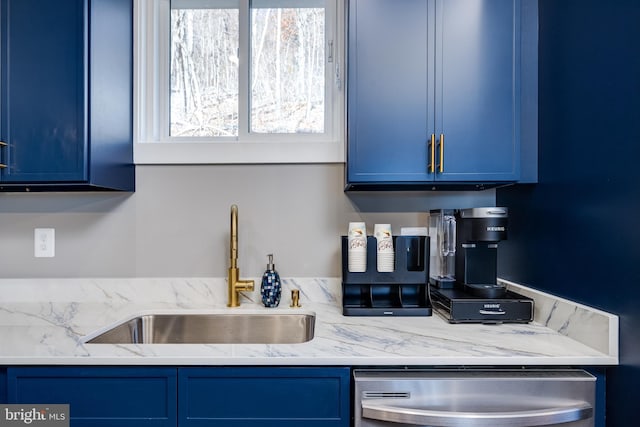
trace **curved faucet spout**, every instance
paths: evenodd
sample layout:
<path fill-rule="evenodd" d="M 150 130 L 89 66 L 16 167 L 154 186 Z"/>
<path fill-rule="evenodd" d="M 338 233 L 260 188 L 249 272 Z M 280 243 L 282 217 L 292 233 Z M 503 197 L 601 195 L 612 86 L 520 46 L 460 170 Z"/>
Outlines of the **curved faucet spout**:
<path fill-rule="evenodd" d="M 254 291 L 254 280 L 240 280 L 239 268 L 237 267 L 238 251 L 238 207 L 234 203 L 231 207 L 230 241 L 230 265 L 228 273 L 228 307 L 237 307 L 240 305 L 239 300 L 239 291 Z"/>

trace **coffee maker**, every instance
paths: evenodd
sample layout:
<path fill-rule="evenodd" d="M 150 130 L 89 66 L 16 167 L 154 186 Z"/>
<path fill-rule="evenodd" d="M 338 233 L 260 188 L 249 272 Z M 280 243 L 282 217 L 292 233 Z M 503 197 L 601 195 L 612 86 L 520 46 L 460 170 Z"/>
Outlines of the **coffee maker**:
<path fill-rule="evenodd" d="M 453 220 L 445 221 L 450 212 L 442 211 L 430 211 L 430 238 L 438 243 L 431 251 L 439 255 L 431 260 L 441 262 L 435 265 L 439 267 L 433 270 L 437 276 L 430 279 L 430 296 L 434 311 L 451 323 L 527 323 L 533 319 L 533 300 L 508 289 L 497 281 L 497 255 L 498 243 L 507 238 L 508 209 L 500 207 L 478 208 L 455 210 Z M 438 232 L 446 231 L 451 224 L 455 224 L 455 233 L 451 233 L 450 227 L 446 238 L 437 239 Z M 452 254 L 455 259 L 455 278 L 450 273 L 450 262 Z M 455 251 L 450 249 L 453 240 L 455 240 Z M 453 286 L 444 279 L 453 278 Z"/>
<path fill-rule="evenodd" d="M 477 208 L 463 209 L 456 211 L 456 245 L 455 272 L 456 286 L 468 294 L 483 298 L 502 298 L 505 294 L 506 290 L 505 286 L 497 282 L 497 256 L 498 242 L 507 238 L 507 231 L 508 209 L 503 207 Z"/>

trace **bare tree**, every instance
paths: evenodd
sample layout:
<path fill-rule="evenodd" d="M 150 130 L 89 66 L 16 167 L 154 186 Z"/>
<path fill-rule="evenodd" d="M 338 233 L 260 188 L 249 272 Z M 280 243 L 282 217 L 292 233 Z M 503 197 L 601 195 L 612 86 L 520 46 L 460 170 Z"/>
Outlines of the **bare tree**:
<path fill-rule="evenodd" d="M 323 130 L 324 108 L 324 10 L 311 8 L 252 8 L 251 21 L 251 70 L 250 97 L 252 130 L 258 132 L 317 132 Z M 172 135 L 200 136 L 238 135 L 238 57 L 239 21 L 237 9 L 177 9 L 172 11 L 171 70 L 172 103 L 171 108 Z"/>

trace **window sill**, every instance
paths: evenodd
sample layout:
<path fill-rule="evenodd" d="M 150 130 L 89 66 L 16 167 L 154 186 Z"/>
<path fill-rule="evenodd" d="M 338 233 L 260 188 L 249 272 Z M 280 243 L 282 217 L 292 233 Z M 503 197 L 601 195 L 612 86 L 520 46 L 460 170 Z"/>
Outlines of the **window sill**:
<path fill-rule="evenodd" d="M 255 164 L 304 163 L 345 163 L 344 143 L 338 141 L 328 142 L 240 142 L 234 141 L 232 142 L 204 142 L 200 143 L 188 142 L 181 143 L 141 142 L 136 143 L 134 147 L 134 164 Z"/>

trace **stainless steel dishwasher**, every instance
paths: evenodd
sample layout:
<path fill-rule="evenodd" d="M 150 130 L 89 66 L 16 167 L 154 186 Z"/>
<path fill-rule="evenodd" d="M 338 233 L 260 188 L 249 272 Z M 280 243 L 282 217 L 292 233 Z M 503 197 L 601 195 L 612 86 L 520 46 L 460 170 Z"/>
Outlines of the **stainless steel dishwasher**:
<path fill-rule="evenodd" d="M 582 370 L 466 370 L 410 370 L 354 370 L 354 427 L 391 427 L 408 426 L 441 427 L 522 427 L 545 426 L 581 427 L 594 426 L 595 377 Z"/>

